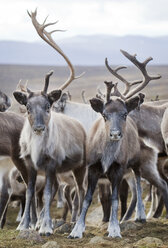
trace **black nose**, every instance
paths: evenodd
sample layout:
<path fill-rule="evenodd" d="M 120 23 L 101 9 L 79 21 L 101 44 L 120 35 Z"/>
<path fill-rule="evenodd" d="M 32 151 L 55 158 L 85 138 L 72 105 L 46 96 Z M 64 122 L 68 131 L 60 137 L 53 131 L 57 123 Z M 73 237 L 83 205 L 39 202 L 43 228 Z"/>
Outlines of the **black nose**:
<path fill-rule="evenodd" d="M 5 112 L 7 108 L 6 109 L 5 105 L 2 105 L 0 108 L 0 112 Z"/>
<path fill-rule="evenodd" d="M 121 138 L 121 136 L 122 136 L 120 131 L 118 130 L 112 130 L 110 133 L 111 140 L 112 139 L 117 140 Z"/>
<path fill-rule="evenodd" d="M 45 126 L 43 125 L 37 125 L 39 126 L 34 126 L 34 128 L 33 128 L 35 132 L 41 132 L 45 130 Z"/>

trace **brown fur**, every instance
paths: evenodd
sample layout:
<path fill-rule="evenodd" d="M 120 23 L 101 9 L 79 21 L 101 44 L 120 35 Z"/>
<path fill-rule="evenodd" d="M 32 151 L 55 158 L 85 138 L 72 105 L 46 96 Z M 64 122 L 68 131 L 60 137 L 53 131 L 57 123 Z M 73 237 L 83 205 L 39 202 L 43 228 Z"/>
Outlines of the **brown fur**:
<path fill-rule="evenodd" d="M 165 119 L 165 117 L 164 112 L 168 106 L 168 102 L 166 103 L 160 104 L 159 101 L 158 102 L 154 102 L 146 103 L 142 104 L 140 110 L 135 110 L 130 113 L 130 117 L 134 120 L 137 126 L 139 135 L 143 138 L 145 139 L 153 146 L 157 149 L 159 153 L 163 153 L 166 152 L 166 149 L 164 140 L 161 131 L 161 124 L 164 116 Z"/>
<path fill-rule="evenodd" d="M 1 136 L 0 143 L 0 156 L 10 156 L 15 165 L 20 172 L 25 182 L 27 182 L 27 171 L 23 160 L 19 158 L 20 156 L 20 150 L 19 141 L 20 135 L 24 122 L 24 118 L 14 113 L 10 112 L 5 112 L 7 113 L 0 113 L 0 138 Z"/>

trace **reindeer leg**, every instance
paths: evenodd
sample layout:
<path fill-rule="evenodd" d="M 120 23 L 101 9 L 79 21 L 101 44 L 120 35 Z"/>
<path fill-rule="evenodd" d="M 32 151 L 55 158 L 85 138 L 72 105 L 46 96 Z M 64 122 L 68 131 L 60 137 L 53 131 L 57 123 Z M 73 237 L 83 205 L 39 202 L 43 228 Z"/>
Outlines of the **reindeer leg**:
<path fill-rule="evenodd" d="M 32 162 L 30 158 L 27 158 L 26 162 L 28 166 L 28 184 L 26 192 L 26 202 L 23 216 L 22 217 L 21 221 L 18 227 L 17 226 L 17 230 L 22 230 L 27 229 L 29 228 L 30 220 L 30 209 L 32 201 L 32 199 L 34 195 L 35 187 L 37 172 L 34 168 Z"/>
<path fill-rule="evenodd" d="M 168 191 L 167 184 L 160 176 L 157 170 L 157 167 L 156 169 L 152 168 L 148 168 L 149 170 L 151 169 L 150 173 L 147 171 L 143 169 L 142 174 L 143 177 L 145 178 L 151 183 L 157 187 L 160 191 L 162 195 L 164 203 L 166 208 L 167 216 L 168 218 Z M 154 217 L 158 217 L 155 215 L 154 213 Z"/>
<path fill-rule="evenodd" d="M 74 195 L 74 197 L 72 201 L 72 213 L 71 222 L 76 222 L 78 214 L 79 208 L 79 198 L 77 190 L 76 191 Z"/>
<path fill-rule="evenodd" d="M 20 222 L 24 212 L 25 206 L 25 197 L 21 198 L 19 206 L 20 207 L 16 220 L 16 222 Z"/>
<path fill-rule="evenodd" d="M 8 204 L 7 204 L 4 212 L 3 217 L 0 222 L 0 227 L 2 230 L 6 222 L 6 218 L 8 206 Z"/>
<path fill-rule="evenodd" d="M 162 195 L 161 195 L 159 190 L 157 189 L 155 189 L 154 194 L 155 198 L 153 199 L 155 199 L 154 203 L 155 203 L 153 210 L 153 217 L 155 218 L 159 218 L 161 216 L 164 206 L 164 201 Z M 167 159 L 167 155 L 165 158 L 165 156 L 163 157 L 158 157 L 158 161 L 157 166 L 159 173 L 162 179 L 164 179 L 167 184 L 168 184 L 168 179 L 165 173 L 165 164 Z"/>
<path fill-rule="evenodd" d="M 81 167 L 80 169 L 78 168 L 75 170 L 73 172 L 76 182 L 79 194 L 79 200 L 80 212 L 81 212 L 83 201 L 85 193 L 84 185 L 84 181 L 86 174 L 86 167 L 84 166 L 85 167 Z"/>
<path fill-rule="evenodd" d="M 150 184 L 151 187 L 152 185 L 151 190 L 151 204 L 150 209 L 147 215 L 147 219 L 152 218 L 155 212 L 158 205 L 158 201 L 156 193 L 156 189 L 157 190 L 155 186 Z"/>
<path fill-rule="evenodd" d="M 120 230 L 118 218 L 118 206 L 119 200 L 118 202 L 119 194 L 119 189 L 120 185 L 123 175 L 123 169 L 121 165 L 117 164 L 113 164 L 107 174 L 112 186 L 112 195 L 111 206 L 112 204 L 110 219 L 108 227 L 108 233 L 109 231 L 108 237 L 114 237 L 112 238 L 119 237 L 121 238 Z"/>
<path fill-rule="evenodd" d="M 132 215 L 134 210 L 135 210 L 136 205 L 137 201 L 137 197 L 136 186 L 134 176 L 130 176 L 132 177 L 127 178 L 129 177 L 126 177 L 127 185 L 129 185 L 129 188 L 131 192 L 132 197 L 131 200 L 130 204 L 126 212 L 121 221 L 125 221 L 131 218 Z"/>
<path fill-rule="evenodd" d="M 92 197 L 94 192 L 99 178 L 102 173 L 101 171 L 101 169 L 102 171 L 100 162 L 90 166 L 88 170 L 88 183 L 87 192 L 84 199 L 82 207 L 82 210 L 79 218 L 68 238 L 82 238 L 84 230 L 85 230 L 85 219 L 87 211 L 92 201 Z"/>
<path fill-rule="evenodd" d="M 66 185 L 63 190 L 64 194 L 65 201 L 64 204 L 63 212 L 62 217 L 63 221 L 65 221 L 67 217 L 68 212 L 69 210 L 72 216 L 72 199 L 74 199 L 74 197 L 76 194 L 76 187 L 75 187 L 72 189 L 70 185 Z M 71 217 L 71 222 L 73 222 L 72 218 Z M 78 203 L 78 208 L 79 206 L 79 201 Z"/>
<path fill-rule="evenodd" d="M 157 155 L 155 151 L 152 148 L 148 147 L 147 148 L 147 152 L 143 154 L 143 163 L 141 163 L 141 171 L 142 177 L 143 177 L 149 181 L 152 184 L 157 187 L 160 192 L 161 192 L 166 209 L 167 215 L 168 218 L 168 189 L 166 181 L 162 179 L 157 168 L 156 161 L 157 163 Z M 147 160 L 144 163 L 145 156 Z"/>
<path fill-rule="evenodd" d="M 144 205 L 142 199 L 142 194 L 141 183 L 141 179 L 140 172 L 138 166 L 137 166 L 133 168 L 135 174 L 136 184 L 137 200 L 136 212 L 135 219 L 136 222 L 146 222 L 146 217 Z"/>
<path fill-rule="evenodd" d="M 160 194 L 159 198 L 156 194 L 155 199 L 156 197 L 158 201 L 158 205 L 153 215 L 154 218 L 159 218 L 161 215 L 164 207 L 164 203 L 163 198 Z"/>
<path fill-rule="evenodd" d="M 141 178 L 140 173 L 137 173 L 136 171 L 135 176 L 136 180 L 137 194 L 137 208 L 135 220 L 138 222 L 146 222 L 146 216 L 144 206 L 142 199 L 142 195 L 141 182 Z"/>
<path fill-rule="evenodd" d="M 45 208 L 43 207 L 39 215 L 36 225 L 35 229 L 38 230 L 39 230 L 42 224 L 45 212 Z M 51 201 L 54 199 L 55 195 L 57 192 L 58 188 L 58 184 L 57 177 L 55 176 L 54 179 L 54 181 L 52 187 L 52 197 L 51 195 L 52 200 Z M 53 172 L 54 176 L 55 174 Z"/>
<path fill-rule="evenodd" d="M 64 204 L 62 216 L 63 224 L 66 220 L 69 208 L 67 202 L 64 203 Z"/>
<path fill-rule="evenodd" d="M 35 227 L 37 220 L 37 213 L 36 209 L 37 210 L 36 205 L 36 201 L 35 197 L 36 199 L 35 193 L 32 199 L 31 208 L 31 228 L 34 229 L 35 229 Z"/>
<path fill-rule="evenodd" d="M 81 213 L 82 205 L 85 193 L 84 185 L 84 181 L 86 173 L 86 168 L 85 166 L 80 168 L 78 168 L 75 170 L 73 172 L 75 178 L 76 186 L 77 186 L 76 189 L 77 189 L 75 193 L 74 198 L 72 202 L 72 222 L 75 222 L 79 213 L 80 211 Z"/>
<path fill-rule="evenodd" d="M 43 188 L 39 193 L 38 191 L 37 198 L 37 210 L 38 216 L 41 211 L 43 207 Z"/>
<path fill-rule="evenodd" d="M 52 220 L 50 216 L 50 206 L 53 199 L 52 194 L 54 181 L 55 179 L 55 170 L 54 161 L 49 161 L 51 162 L 47 165 L 46 174 L 46 183 L 44 191 L 44 215 L 41 226 L 39 231 L 40 235 L 44 235 L 48 236 L 53 233 L 52 222 Z"/>
<path fill-rule="evenodd" d="M 71 186 L 69 185 L 65 185 L 65 187 L 63 189 L 63 195 L 65 199 L 66 204 L 68 207 L 72 215 L 72 201 L 71 190 Z"/>
<path fill-rule="evenodd" d="M 103 217 L 102 221 L 104 222 L 108 222 L 110 217 L 111 207 L 111 185 L 109 184 L 109 180 L 107 179 L 103 179 L 103 182 L 102 179 L 100 179 L 100 181 L 98 183 L 99 194 L 100 200 L 102 206 L 103 212 Z M 108 180 L 108 183 L 104 181 L 107 180 Z"/>
<path fill-rule="evenodd" d="M 0 228 L 4 228 L 3 227 L 6 221 L 6 214 L 8 206 L 12 192 L 11 187 L 8 180 L 9 179 L 5 180 L 5 178 L 1 178 L 2 182 L 1 181 L 2 187 L 0 190 Z"/>
<path fill-rule="evenodd" d="M 121 205 L 121 215 L 120 220 L 122 220 L 127 211 L 127 206 L 128 190 L 128 184 L 126 180 L 126 179 L 123 178 L 122 182 L 121 183 L 119 193 Z"/>
<path fill-rule="evenodd" d="M 57 208 L 63 208 L 64 204 L 63 199 L 63 191 L 64 185 L 59 185 L 58 189 L 57 202 Z"/>

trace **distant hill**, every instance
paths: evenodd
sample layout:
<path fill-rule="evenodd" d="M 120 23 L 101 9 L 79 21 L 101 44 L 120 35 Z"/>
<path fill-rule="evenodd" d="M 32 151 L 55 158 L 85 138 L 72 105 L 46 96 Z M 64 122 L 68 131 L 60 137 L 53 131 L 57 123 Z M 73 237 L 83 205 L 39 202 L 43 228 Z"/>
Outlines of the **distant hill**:
<path fill-rule="evenodd" d="M 168 36 L 161 37 L 157 37 L 129 36 L 119 37 L 107 35 L 95 35 L 91 36 L 78 36 L 61 40 L 57 40 L 57 43 L 70 59 L 74 65 L 104 65 L 104 61 L 105 57 L 108 57 L 110 64 L 128 64 L 128 62 L 118 50 L 123 49 L 133 54 L 138 53 L 138 58 L 142 60 L 150 56 L 152 56 L 154 60 L 151 64 L 168 64 Z M 43 42 L 35 43 L 31 43 L 12 41 L 0 41 L 0 64 L 8 64 L 51 65 L 65 65 L 65 63 L 61 56 L 55 53 L 53 49 Z"/>

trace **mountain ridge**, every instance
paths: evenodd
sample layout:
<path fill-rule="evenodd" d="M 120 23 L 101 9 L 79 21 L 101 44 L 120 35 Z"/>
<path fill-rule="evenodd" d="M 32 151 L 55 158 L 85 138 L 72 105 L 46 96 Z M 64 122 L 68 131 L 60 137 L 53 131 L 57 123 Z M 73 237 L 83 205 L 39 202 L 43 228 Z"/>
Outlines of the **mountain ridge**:
<path fill-rule="evenodd" d="M 56 40 L 57 43 L 69 58 L 74 65 L 104 65 L 104 61 L 105 57 L 108 57 L 110 63 L 118 65 L 119 64 L 130 64 L 128 60 L 120 53 L 120 49 L 125 50 L 132 54 L 137 54 L 139 60 L 143 60 L 150 56 L 152 56 L 154 60 L 149 64 L 168 64 L 168 36 L 151 37 L 141 36 L 135 36 L 131 35 L 123 36 L 99 35 L 80 35 L 63 39 Z M 66 64 L 63 58 L 48 45 L 41 41 L 37 42 L 33 42 L 11 41 L 5 40 L 0 42 L 0 64 L 12 64 L 35 65 L 64 65 Z"/>

